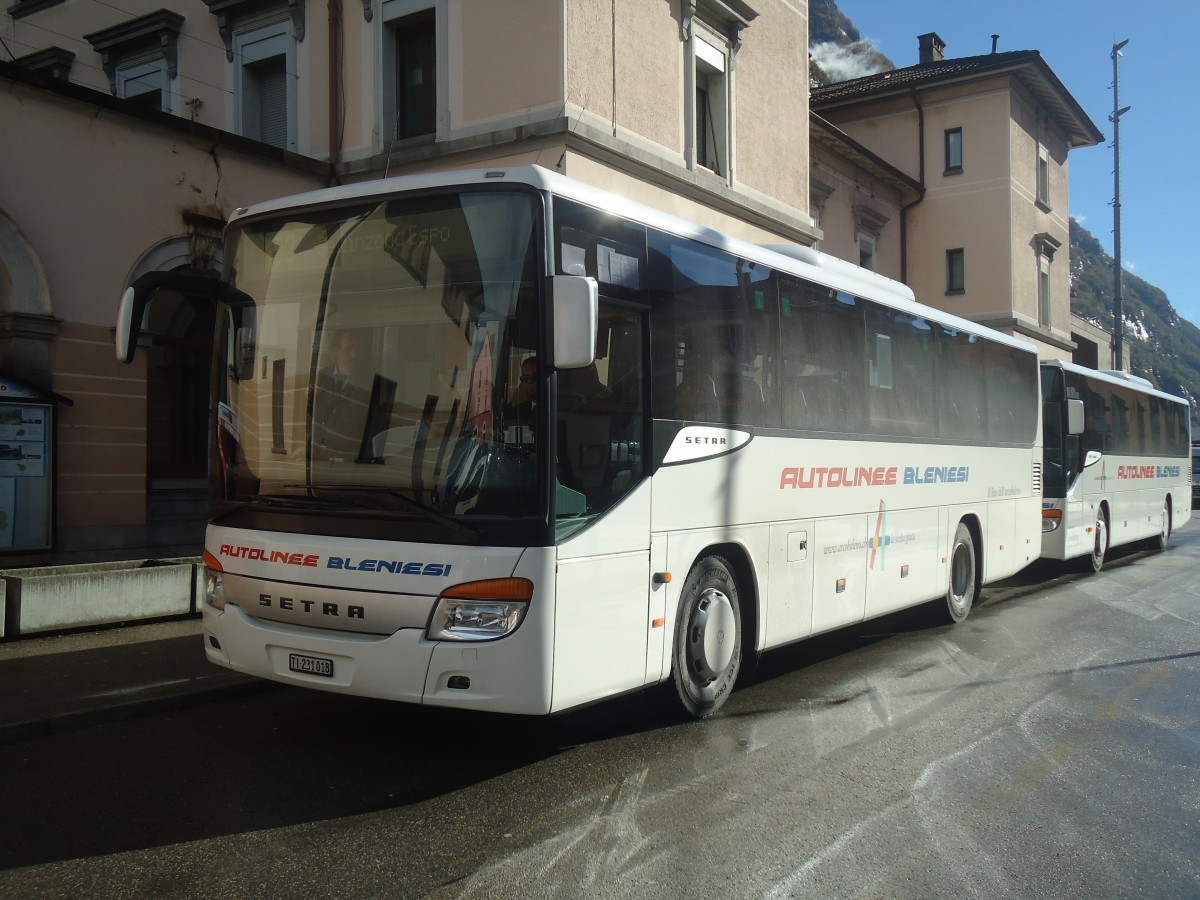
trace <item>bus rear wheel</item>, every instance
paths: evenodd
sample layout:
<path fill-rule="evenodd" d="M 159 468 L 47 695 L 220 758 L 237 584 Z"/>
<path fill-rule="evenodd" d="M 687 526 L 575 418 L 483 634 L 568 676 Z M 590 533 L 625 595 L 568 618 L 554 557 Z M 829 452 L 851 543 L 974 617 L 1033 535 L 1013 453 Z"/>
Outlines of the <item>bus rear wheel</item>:
<path fill-rule="evenodd" d="M 692 568 L 682 590 L 675 625 L 672 671 L 677 692 L 686 711 L 697 718 L 704 718 L 716 712 L 728 697 L 738 676 L 742 658 L 742 620 L 738 588 L 729 563 L 720 556 L 708 556 Z"/>
<path fill-rule="evenodd" d="M 976 593 L 977 573 L 976 550 L 971 530 L 961 521 L 957 527 L 949 558 L 950 563 L 949 582 L 945 598 L 945 618 L 953 625 L 966 619 L 972 608 Z"/>
<path fill-rule="evenodd" d="M 1161 513 L 1160 531 L 1158 535 L 1150 539 L 1149 544 L 1150 549 L 1156 551 L 1163 551 L 1167 549 L 1171 533 L 1171 513 L 1169 501 L 1165 499 Z"/>

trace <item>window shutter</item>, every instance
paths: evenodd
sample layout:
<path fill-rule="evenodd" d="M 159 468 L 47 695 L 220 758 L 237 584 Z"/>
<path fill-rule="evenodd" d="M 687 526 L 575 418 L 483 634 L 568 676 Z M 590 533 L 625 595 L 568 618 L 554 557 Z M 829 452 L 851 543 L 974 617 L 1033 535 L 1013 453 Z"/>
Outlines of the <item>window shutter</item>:
<path fill-rule="evenodd" d="M 262 142 L 286 148 L 288 143 L 287 98 L 287 78 L 285 60 L 282 56 L 262 62 L 257 67 L 259 98 L 259 138 Z"/>

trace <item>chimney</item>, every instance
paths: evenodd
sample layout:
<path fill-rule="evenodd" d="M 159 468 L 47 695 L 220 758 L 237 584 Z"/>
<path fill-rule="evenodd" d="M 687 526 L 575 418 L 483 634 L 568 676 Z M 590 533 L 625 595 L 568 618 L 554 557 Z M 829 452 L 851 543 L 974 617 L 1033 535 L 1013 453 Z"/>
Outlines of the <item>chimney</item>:
<path fill-rule="evenodd" d="M 994 55 L 997 52 L 998 42 L 1000 35 L 998 34 L 991 34 L 992 42 L 992 47 L 991 51 Z"/>
<path fill-rule="evenodd" d="M 918 36 L 919 46 L 919 64 L 926 64 L 943 60 L 944 56 L 945 42 L 934 32 Z"/>

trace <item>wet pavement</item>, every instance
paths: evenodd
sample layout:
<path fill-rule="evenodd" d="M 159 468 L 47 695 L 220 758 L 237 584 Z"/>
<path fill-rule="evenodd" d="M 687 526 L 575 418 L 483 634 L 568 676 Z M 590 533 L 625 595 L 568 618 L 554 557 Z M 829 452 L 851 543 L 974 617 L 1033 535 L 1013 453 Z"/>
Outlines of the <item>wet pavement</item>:
<path fill-rule="evenodd" d="M 0 744 L 137 716 L 170 711 L 248 691 L 270 689 L 274 684 L 236 674 L 207 662 L 202 644 L 201 621 L 197 618 L 125 626 L 73 634 L 33 637 L 0 643 Z"/>

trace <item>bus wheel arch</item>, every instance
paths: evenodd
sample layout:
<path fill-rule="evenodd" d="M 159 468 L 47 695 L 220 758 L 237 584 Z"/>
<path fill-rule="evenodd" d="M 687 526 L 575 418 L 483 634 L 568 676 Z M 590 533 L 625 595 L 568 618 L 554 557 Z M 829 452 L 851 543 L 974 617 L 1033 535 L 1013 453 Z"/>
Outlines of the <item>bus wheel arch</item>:
<path fill-rule="evenodd" d="M 738 587 L 742 624 L 741 646 L 742 654 L 741 669 L 737 684 L 743 685 L 752 680 L 759 658 L 757 647 L 759 616 L 759 597 L 758 586 L 748 552 L 741 544 L 727 543 L 708 547 L 697 559 L 712 555 L 723 557 L 731 566 Z"/>
<path fill-rule="evenodd" d="M 737 562 L 737 554 L 729 553 L 730 546 L 706 548 L 690 569 L 680 593 L 672 642 L 672 676 L 678 696 L 685 710 L 695 718 L 703 718 L 713 714 L 722 706 L 737 681 L 745 655 L 747 629 L 744 608 L 749 597 L 748 579 Z"/>

